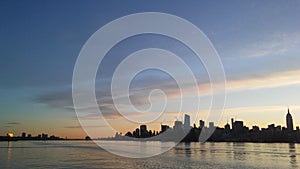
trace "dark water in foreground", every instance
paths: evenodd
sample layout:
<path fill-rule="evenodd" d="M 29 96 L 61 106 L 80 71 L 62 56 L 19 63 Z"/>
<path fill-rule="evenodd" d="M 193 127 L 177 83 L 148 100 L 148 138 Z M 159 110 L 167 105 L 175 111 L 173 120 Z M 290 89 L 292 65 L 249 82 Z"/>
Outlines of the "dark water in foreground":
<path fill-rule="evenodd" d="M 224 169 L 229 168 L 243 168 L 247 169 L 254 168 L 300 168 L 300 145 L 296 144 L 274 143 L 270 144 L 258 143 L 192 143 L 188 144 L 182 143 L 172 149 L 161 155 L 144 159 L 131 159 L 113 155 L 97 147 L 93 142 L 79 141 L 50 141 L 23 142 L 0 142 L 0 168 L 76 168 L 147 168 L 180 168 L 184 169 L 195 168 L 211 169 L 220 168 Z"/>

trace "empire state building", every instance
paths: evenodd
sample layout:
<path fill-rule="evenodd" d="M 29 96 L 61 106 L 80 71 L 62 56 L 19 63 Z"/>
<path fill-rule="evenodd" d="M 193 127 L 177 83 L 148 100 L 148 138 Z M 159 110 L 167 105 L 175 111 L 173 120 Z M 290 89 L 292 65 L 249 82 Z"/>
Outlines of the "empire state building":
<path fill-rule="evenodd" d="M 293 131 L 293 120 L 289 110 L 288 108 L 288 112 L 286 116 L 286 122 L 287 128 L 289 131 Z"/>

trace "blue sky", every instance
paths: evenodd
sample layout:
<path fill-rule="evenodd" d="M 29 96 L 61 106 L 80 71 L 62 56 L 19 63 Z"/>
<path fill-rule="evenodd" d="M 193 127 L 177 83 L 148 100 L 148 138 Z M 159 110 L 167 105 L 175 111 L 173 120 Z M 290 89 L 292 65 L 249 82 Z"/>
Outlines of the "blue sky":
<path fill-rule="evenodd" d="M 10 131 L 17 133 L 25 131 L 35 134 L 39 132 L 46 132 L 71 137 L 80 137 L 84 135 L 76 118 L 76 114 L 72 108 L 71 90 L 73 69 L 78 55 L 86 40 L 96 31 L 110 21 L 129 14 L 140 12 L 161 12 L 173 14 L 188 20 L 200 28 L 213 43 L 221 58 L 226 73 L 228 91 L 225 109 L 220 125 L 226 122 L 227 117 L 235 117 L 245 121 L 247 125 L 257 124 L 264 127 L 269 123 L 275 123 L 285 126 L 284 118 L 287 106 L 290 106 L 296 126 L 300 124 L 297 120 L 300 116 L 300 64 L 300 22 L 299 1 L 256 1 L 242 2 L 238 1 L 224 2 L 214 2 L 140 1 L 29 1 L 0 1 L 0 60 L 0 115 L 0 136 Z M 123 41 L 112 49 L 107 55 L 99 71 L 97 81 L 97 98 L 107 104 L 110 101 L 102 98 L 108 95 L 110 78 L 115 66 L 127 55 L 139 49 L 147 47 L 160 47 L 174 52 L 183 58 L 204 85 L 207 81 L 207 75 L 203 66 L 195 57 L 191 51 L 177 41 L 166 37 L 151 35 L 143 35 L 129 38 Z M 141 74 L 134 80 L 134 88 L 139 89 L 143 92 L 147 91 L 154 85 L 161 85 L 170 80 L 169 76 L 161 72 L 149 71 Z M 133 130 L 135 126 L 131 125 L 128 129 L 116 126 L 117 131 Z M 176 85 L 164 87 L 172 92 L 176 90 Z M 135 104 L 145 104 L 140 97 Z M 112 134 L 104 131 L 100 136 L 106 136 Z M 115 114 L 109 109 L 104 112 Z M 173 116 L 166 121 L 175 120 Z M 159 126 L 158 122 L 151 127 Z M 206 108 L 200 111 L 206 112 Z"/>

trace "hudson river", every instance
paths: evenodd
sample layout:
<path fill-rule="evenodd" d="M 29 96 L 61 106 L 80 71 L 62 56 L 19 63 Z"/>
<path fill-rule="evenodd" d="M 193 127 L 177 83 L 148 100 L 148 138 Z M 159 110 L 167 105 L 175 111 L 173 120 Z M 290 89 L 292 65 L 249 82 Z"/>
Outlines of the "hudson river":
<path fill-rule="evenodd" d="M 300 168 L 300 144 L 272 143 L 206 143 L 202 144 L 198 143 L 181 143 L 167 152 L 157 156 L 143 159 L 135 159 L 122 157 L 115 155 L 109 153 L 100 148 L 90 141 L 20 141 L 16 142 L 0 142 L 0 168 L 50 168 L 48 169 L 57 168 L 110 168 L 114 169 L 121 168 L 171 168 L 169 169 L 178 168 L 186 169 L 199 168 L 208 169 L 223 168 L 242 168 L 246 169 L 263 168 L 276 168 L 280 169 L 287 168 Z M 144 143 L 146 147 L 148 143 Z"/>

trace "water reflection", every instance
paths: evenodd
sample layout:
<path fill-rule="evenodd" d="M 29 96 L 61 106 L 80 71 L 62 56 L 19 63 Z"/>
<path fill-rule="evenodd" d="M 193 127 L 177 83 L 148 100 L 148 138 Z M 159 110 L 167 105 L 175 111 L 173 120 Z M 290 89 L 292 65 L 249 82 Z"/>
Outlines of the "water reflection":
<path fill-rule="evenodd" d="M 114 169 L 123 168 L 143 168 L 147 169 L 156 168 L 177 168 L 181 169 L 198 168 L 238 168 L 249 169 L 260 168 L 271 169 L 294 168 L 300 168 L 297 147 L 300 144 L 292 144 L 280 143 L 281 144 L 248 143 L 181 143 L 171 150 L 158 156 L 144 159 L 139 159 L 123 158 L 110 154 L 103 150 L 99 149 L 91 142 L 70 141 L 66 142 L 0 142 L 0 169 L 5 168 L 31 168 L 43 168 L 47 169 L 58 168 L 98 168 L 101 166 Z M 145 146 L 144 150 L 152 149 L 157 145 L 153 143 L 143 142 L 140 146 Z M 123 145 L 131 145 L 134 143 L 128 142 L 122 142 Z"/>
<path fill-rule="evenodd" d="M 184 144 L 185 148 L 185 156 L 189 158 L 190 156 L 191 158 L 191 143 L 186 143 Z"/>
<path fill-rule="evenodd" d="M 205 159 L 207 155 L 206 151 L 207 153 L 206 146 L 208 144 L 202 143 L 200 143 L 200 149 L 198 149 L 199 153 L 201 158 L 204 159 Z"/>
<path fill-rule="evenodd" d="M 9 168 L 10 168 L 10 164 L 12 151 L 12 144 L 9 140 L 8 142 L 7 147 L 7 158 L 6 167 Z"/>
<path fill-rule="evenodd" d="M 245 143 L 233 143 L 233 154 L 234 160 L 244 161 L 246 160 L 246 156 Z"/>
<path fill-rule="evenodd" d="M 296 168 L 298 167 L 297 162 L 296 156 L 297 152 L 296 154 L 295 144 L 294 143 L 290 143 L 289 145 L 289 149 L 290 161 L 291 167 Z"/>

